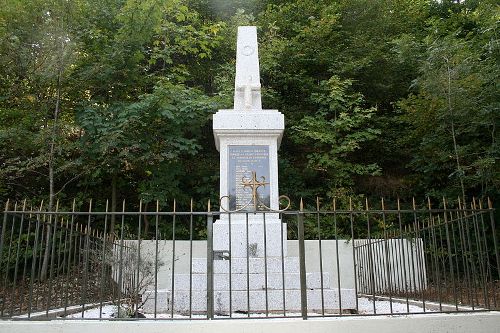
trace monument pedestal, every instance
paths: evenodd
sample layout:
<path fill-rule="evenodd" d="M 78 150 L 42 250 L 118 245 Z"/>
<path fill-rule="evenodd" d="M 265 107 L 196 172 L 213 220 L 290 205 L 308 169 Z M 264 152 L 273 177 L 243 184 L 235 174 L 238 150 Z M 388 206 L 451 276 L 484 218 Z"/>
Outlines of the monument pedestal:
<path fill-rule="evenodd" d="M 258 193 L 263 204 L 267 205 L 267 209 L 279 210 L 278 169 L 278 163 L 277 154 L 284 129 L 284 116 L 276 110 L 256 110 L 250 111 L 220 110 L 213 116 L 213 128 L 216 147 L 220 153 L 220 194 L 223 210 L 234 211 L 242 209 L 246 211 L 252 211 L 254 207 L 251 188 L 242 186 L 242 180 L 251 180 L 252 172 L 256 173 L 257 180 L 267 183 L 259 188 Z M 256 206 L 262 206 L 258 202 Z M 242 207 L 248 204 L 246 208 Z"/>
<path fill-rule="evenodd" d="M 261 214 L 260 221 L 254 221 L 246 223 L 246 220 L 235 221 L 230 224 L 219 220 L 213 225 L 213 249 L 216 254 L 214 260 L 220 259 L 216 256 L 219 254 L 225 258 L 257 258 L 287 256 L 287 242 L 286 232 L 287 224 L 282 224 L 280 219 L 272 220 L 267 217 L 265 223 Z"/>

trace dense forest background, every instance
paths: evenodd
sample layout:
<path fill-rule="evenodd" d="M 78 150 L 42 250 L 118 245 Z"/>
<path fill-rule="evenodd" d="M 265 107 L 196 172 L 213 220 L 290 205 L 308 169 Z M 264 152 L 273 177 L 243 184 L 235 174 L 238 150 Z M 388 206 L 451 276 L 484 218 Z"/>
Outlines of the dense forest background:
<path fill-rule="evenodd" d="M 200 210 L 205 208 L 207 198 L 218 202 L 219 155 L 213 143 L 211 116 L 219 109 L 232 107 L 234 80 L 236 30 L 238 25 L 257 25 L 264 109 L 277 109 L 285 115 L 286 129 L 279 155 L 280 192 L 291 196 L 295 206 L 301 196 L 313 203 L 317 195 L 324 200 L 367 197 L 373 200 L 401 198 L 409 203 L 414 195 L 422 204 L 427 196 L 438 202 L 442 196 L 471 200 L 473 196 L 500 200 L 499 132 L 500 116 L 500 6 L 496 0 L 449 1 L 415 0 L 210 0 L 2 0 L 0 8 L 0 201 L 29 199 L 44 200 L 52 208 L 58 199 L 68 205 L 74 197 L 80 204 L 91 198 L 102 203 L 109 198 L 114 208 L 122 201 L 151 203 L 157 200 L 166 207 L 175 199 L 186 210 L 192 197 Z"/>

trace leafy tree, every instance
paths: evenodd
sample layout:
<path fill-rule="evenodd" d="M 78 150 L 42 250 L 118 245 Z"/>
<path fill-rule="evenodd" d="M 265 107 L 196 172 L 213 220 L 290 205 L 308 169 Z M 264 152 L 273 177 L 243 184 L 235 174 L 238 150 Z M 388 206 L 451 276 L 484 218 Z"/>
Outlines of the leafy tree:
<path fill-rule="evenodd" d="M 168 2 L 154 0 L 144 2 L 128 1 L 116 11 L 116 25 L 110 27 L 102 47 L 79 65 L 78 76 L 89 84 L 83 94 L 87 97 L 79 112 L 78 122 L 85 132 L 82 150 L 92 172 L 90 179 L 111 182 L 111 211 L 116 211 L 118 188 L 123 179 L 134 177 L 138 179 L 131 192 L 145 191 L 143 197 L 148 200 L 165 198 L 168 193 L 180 193 L 173 188 L 165 189 L 162 195 L 157 188 L 158 184 L 170 182 L 172 173 L 166 172 L 182 156 L 190 155 L 201 147 L 197 143 L 199 132 L 198 128 L 207 122 L 207 105 L 211 105 L 200 90 L 188 87 L 197 85 L 206 86 L 203 78 L 193 76 L 199 73 L 207 74 L 200 66 L 205 62 L 209 62 L 212 55 L 212 50 L 219 42 L 218 32 L 224 26 L 220 23 L 204 24 L 197 13 L 186 6 L 184 1 Z M 88 40 L 91 45 L 96 41 Z M 165 169 L 157 170 L 160 165 Z M 176 166 L 182 169 L 182 164 Z"/>
<path fill-rule="evenodd" d="M 74 58 L 75 41 L 69 27 L 72 23 L 71 16 L 79 11 L 79 1 L 64 4 L 57 1 L 36 2 L 29 5 L 15 2 L 3 9 L 3 16 L 11 17 L 11 21 L 6 22 L 3 32 L 5 38 L 1 46 L 5 52 L 0 61 L 11 68 L 1 76 L 4 89 L 4 100 L 1 106 L 6 114 L 15 115 L 21 119 L 34 121 L 20 131 L 32 132 L 32 136 L 28 139 L 32 148 L 30 155 L 8 156 L 3 157 L 5 178 L 14 179 L 24 173 L 36 173 L 41 183 L 48 181 L 48 210 L 54 210 L 56 194 L 64 189 L 67 184 L 76 178 L 71 175 L 69 181 L 61 180 L 61 175 L 71 173 L 70 169 L 74 164 L 70 157 L 72 148 L 71 121 L 71 114 L 61 114 L 71 112 L 71 104 L 65 101 L 69 93 L 67 79 L 71 72 L 70 65 Z M 44 254 L 41 275 L 42 280 L 46 278 L 52 234 L 50 224 L 46 230 L 46 249 Z M 25 14 L 28 19 L 35 21 L 36 25 L 23 19 L 19 25 L 14 24 L 13 12 L 18 10 Z M 16 141 L 11 137 L 17 133 L 9 128 L 4 128 L 1 135 L 11 142 Z M 61 189 L 57 192 L 57 183 L 61 184 Z M 36 116 L 29 116 L 29 112 L 34 112 Z M 41 126 L 35 127 L 37 123 Z"/>
<path fill-rule="evenodd" d="M 312 101 L 318 105 L 317 111 L 313 114 L 304 116 L 296 125 L 292 127 L 294 141 L 309 148 L 306 157 L 307 167 L 317 171 L 320 177 L 326 181 L 328 185 L 329 195 L 333 197 L 339 189 L 353 185 L 353 177 L 357 175 L 377 174 L 381 171 L 376 164 L 367 164 L 356 157 L 355 153 L 362 148 L 362 144 L 373 139 L 381 132 L 377 129 L 370 127 L 369 122 L 375 112 L 375 108 L 363 108 L 363 97 L 358 93 L 348 92 L 353 82 L 346 80 L 342 81 L 338 77 L 334 76 L 328 80 L 320 82 L 320 91 L 311 96 Z"/>
<path fill-rule="evenodd" d="M 404 99 L 400 105 L 407 112 L 406 121 L 413 127 L 407 138 L 417 143 L 411 165 L 418 173 L 422 188 L 427 186 L 429 194 L 435 193 L 438 197 L 442 194 L 460 196 L 465 202 L 468 195 L 484 195 L 491 194 L 497 183 L 498 166 L 495 162 L 498 158 L 498 149 L 496 127 L 498 123 L 498 104 L 493 96 L 497 95 L 498 69 L 498 56 L 486 48 L 485 42 L 489 44 L 492 40 L 479 35 L 480 27 L 472 28 L 476 23 L 464 18 L 461 12 L 458 17 L 453 13 L 455 23 L 446 22 L 444 27 L 441 20 L 431 20 L 434 33 L 428 37 L 427 56 L 420 68 L 421 74 L 415 81 L 416 94 Z M 456 21 L 460 21 L 460 29 L 453 32 L 442 31 L 450 25 L 456 26 Z M 471 30 L 468 34 L 463 34 L 463 29 Z"/>

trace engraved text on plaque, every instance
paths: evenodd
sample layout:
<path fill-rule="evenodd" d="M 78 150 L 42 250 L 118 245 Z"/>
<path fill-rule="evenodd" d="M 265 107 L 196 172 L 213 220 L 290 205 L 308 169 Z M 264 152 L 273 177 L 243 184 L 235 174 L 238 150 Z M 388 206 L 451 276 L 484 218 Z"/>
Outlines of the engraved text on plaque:
<path fill-rule="evenodd" d="M 229 169 L 228 176 L 228 194 L 230 198 L 229 205 L 229 210 L 238 210 L 244 207 L 243 211 L 250 211 L 254 209 L 254 205 L 252 197 L 252 188 L 243 186 L 243 180 L 247 181 L 252 178 L 252 171 L 256 172 L 256 177 L 260 182 L 264 176 L 266 182 L 270 182 L 269 163 L 269 146 L 263 145 L 230 145 L 228 148 L 228 165 Z M 258 198 L 257 209 L 261 208 L 262 203 L 269 207 L 270 205 L 270 185 L 258 187 L 257 192 Z"/>

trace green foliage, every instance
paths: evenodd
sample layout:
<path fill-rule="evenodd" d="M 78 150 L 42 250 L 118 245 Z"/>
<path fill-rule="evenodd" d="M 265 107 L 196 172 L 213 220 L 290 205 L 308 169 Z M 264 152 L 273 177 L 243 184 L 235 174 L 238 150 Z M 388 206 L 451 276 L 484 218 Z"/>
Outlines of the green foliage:
<path fill-rule="evenodd" d="M 328 80 L 320 83 L 319 92 L 312 94 L 311 99 L 317 106 L 317 111 L 311 115 L 304 116 L 296 125 L 291 128 L 294 141 L 299 144 L 308 147 L 308 152 L 306 156 L 308 168 L 312 169 L 324 174 L 323 176 L 328 184 L 328 194 L 335 195 L 336 189 L 353 185 L 352 179 L 354 175 L 378 174 L 380 170 L 376 164 L 367 164 L 356 161 L 354 153 L 361 149 L 362 144 L 375 138 L 381 132 L 371 127 L 369 122 L 375 112 L 375 108 L 362 108 L 363 100 L 360 94 L 353 94 L 348 92 L 352 84 L 349 80 L 341 81 L 338 77 L 334 76 Z"/>
<path fill-rule="evenodd" d="M 366 197 L 427 195 L 438 196 L 474 195 L 498 197 L 500 185 L 498 125 L 500 112 L 499 92 L 498 4 L 492 0 L 471 1 L 389 0 L 301 0 L 209 1 L 175 0 L 30 1 L 10 0 L 0 7 L 0 199 L 28 197 L 47 198 L 49 161 L 55 166 L 55 191 L 60 199 L 76 197 L 81 201 L 93 195 L 96 200 L 109 199 L 114 185 L 118 200 L 137 203 L 141 198 L 151 206 L 158 199 L 165 208 L 177 197 L 179 207 L 189 207 L 189 198 L 195 198 L 195 209 L 206 209 L 206 200 L 218 201 L 218 154 L 213 143 L 210 115 L 220 108 L 231 107 L 234 87 L 235 47 L 237 25 L 258 25 L 260 60 L 264 107 L 284 112 L 287 126 L 280 150 L 280 192 L 291 195 L 296 209 L 298 198 L 335 197 L 345 203 L 348 197 L 366 193 Z M 60 110 L 56 125 L 54 115 L 57 104 Z M 51 142 L 55 142 L 55 153 L 50 152 Z"/>
<path fill-rule="evenodd" d="M 495 28 L 489 21 L 487 28 L 483 26 L 481 21 L 477 21 L 462 12 L 450 14 L 459 21 L 445 24 L 447 30 L 450 24 L 456 29 L 455 33 L 443 35 L 443 21 L 430 20 L 434 33 L 428 36 L 426 55 L 420 69 L 421 73 L 414 83 L 414 93 L 401 101 L 400 106 L 405 112 L 404 118 L 411 128 L 407 138 L 416 144 L 410 166 L 419 174 L 424 176 L 419 179 L 421 187 L 427 187 L 430 181 L 438 182 L 438 187 L 427 189 L 428 193 L 436 195 L 461 196 L 460 183 L 462 182 L 466 191 L 474 190 L 476 196 L 496 195 L 495 190 L 498 186 L 499 167 L 497 162 L 499 157 L 497 126 L 499 122 L 498 85 L 498 46 L 491 48 L 494 37 L 483 33 Z M 464 34 L 464 28 L 470 31 Z"/>

